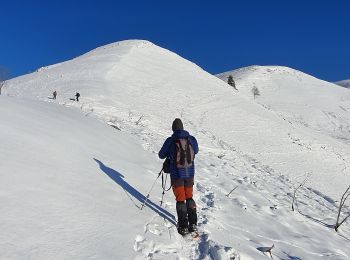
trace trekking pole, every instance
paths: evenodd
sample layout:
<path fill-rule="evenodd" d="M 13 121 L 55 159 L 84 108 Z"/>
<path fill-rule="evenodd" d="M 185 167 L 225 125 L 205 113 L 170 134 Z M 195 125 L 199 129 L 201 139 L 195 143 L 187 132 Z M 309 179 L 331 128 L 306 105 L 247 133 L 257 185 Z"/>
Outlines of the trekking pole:
<path fill-rule="evenodd" d="M 168 174 L 166 174 L 165 181 L 163 181 L 164 179 L 163 180 L 163 176 L 162 174 L 162 187 L 163 191 L 162 194 L 162 198 L 160 202 L 160 206 L 162 206 L 163 201 L 165 193 L 165 192 L 170 190 L 172 186 L 170 185 L 171 186 L 167 189 L 166 190 L 166 185 Z"/>
<path fill-rule="evenodd" d="M 165 185 L 167 180 L 167 176 L 166 174 L 165 181 L 164 183 L 163 180 L 163 174 L 162 176 L 162 187 L 163 191 L 162 194 L 162 198 L 160 202 L 160 206 L 162 207 L 163 200 L 165 192 Z"/>
<path fill-rule="evenodd" d="M 162 168 L 154 182 L 151 188 L 144 201 L 142 205 L 141 206 L 140 210 L 142 210 L 146 203 L 150 195 L 151 191 L 152 191 L 154 186 L 156 182 L 160 176 L 163 170 L 163 168 Z"/>

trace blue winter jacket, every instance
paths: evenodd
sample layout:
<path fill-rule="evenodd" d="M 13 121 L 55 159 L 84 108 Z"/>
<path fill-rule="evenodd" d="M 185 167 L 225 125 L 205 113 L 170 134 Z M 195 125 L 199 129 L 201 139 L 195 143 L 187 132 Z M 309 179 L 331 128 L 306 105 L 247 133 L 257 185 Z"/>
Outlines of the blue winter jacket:
<path fill-rule="evenodd" d="M 160 159 L 170 158 L 170 171 L 171 179 L 186 178 L 193 178 L 195 173 L 195 169 L 194 162 L 193 162 L 192 166 L 185 169 L 177 169 L 175 161 L 176 161 L 175 156 L 176 151 L 175 140 L 178 138 L 188 138 L 188 139 L 190 143 L 193 148 L 195 154 L 197 154 L 199 149 L 198 150 L 198 145 L 197 140 L 186 131 L 184 130 L 176 130 L 173 134 L 172 136 L 167 138 L 158 154 Z"/>

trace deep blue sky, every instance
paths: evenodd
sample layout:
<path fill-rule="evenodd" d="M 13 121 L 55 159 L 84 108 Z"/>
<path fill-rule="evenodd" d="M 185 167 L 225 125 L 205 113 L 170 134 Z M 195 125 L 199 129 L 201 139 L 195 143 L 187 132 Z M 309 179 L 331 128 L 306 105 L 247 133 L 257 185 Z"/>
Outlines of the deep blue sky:
<path fill-rule="evenodd" d="M 350 78 L 350 1 L 344 0 L 287 0 L 271 1 L 267 0 L 235 1 L 178 0 L 110 1 L 99 0 L 93 1 L 66 0 L 56 1 L 33 1 L 1 0 L 0 31 L 0 65 L 7 67 L 13 76 L 25 74 L 43 66 L 60 62 L 73 58 L 99 46 L 113 42 L 128 39 L 147 39 L 196 63 L 210 73 L 218 73 L 250 65 L 285 65 L 305 72 L 325 80 L 334 81 Z"/>

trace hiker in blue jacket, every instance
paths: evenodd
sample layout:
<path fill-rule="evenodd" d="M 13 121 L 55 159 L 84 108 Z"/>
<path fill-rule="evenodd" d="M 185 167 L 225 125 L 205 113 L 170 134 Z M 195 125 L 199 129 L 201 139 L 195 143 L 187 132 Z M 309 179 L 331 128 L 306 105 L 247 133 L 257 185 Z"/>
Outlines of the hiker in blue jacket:
<path fill-rule="evenodd" d="M 172 136 L 167 138 L 159 152 L 159 158 L 163 159 L 168 158 L 170 159 L 170 175 L 172 188 L 177 202 L 176 207 L 178 218 L 178 231 L 182 236 L 190 232 L 197 232 L 197 220 L 196 205 L 193 199 L 193 190 L 195 170 L 194 161 L 195 154 L 198 154 L 198 145 L 197 140 L 186 131 L 184 130 L 182 121 L 178 117 L 173 121 L 172 128 L 173 132 Z"/>

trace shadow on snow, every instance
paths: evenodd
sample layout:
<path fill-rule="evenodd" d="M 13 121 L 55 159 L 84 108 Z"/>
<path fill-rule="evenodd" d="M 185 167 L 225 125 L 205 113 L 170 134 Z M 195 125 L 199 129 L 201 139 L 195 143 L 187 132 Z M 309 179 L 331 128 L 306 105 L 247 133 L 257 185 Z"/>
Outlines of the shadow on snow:
<path fill-rule="evenodd" d="M 121 186 L 126 193 L 127 195 L 137 208 L 141 209 L 141 205 L 136 204 L 133 198 L 137 199 L 142 205 L 146 199 L 146 197 L 124 180 L 124 176 L 120 173 L 117 171 L 113 169 L 108 167 L 100 161 L 99 160 L 94 158 L 94 160 L 99 166 L 101 170 L 115 182 L 120 186 Z M 153 203 L 149 198 L 145 204 L 145 205 L 159 215 L 173 224 L 176 225 L 175 216 L 170 213 L 163 208 Z"/>

